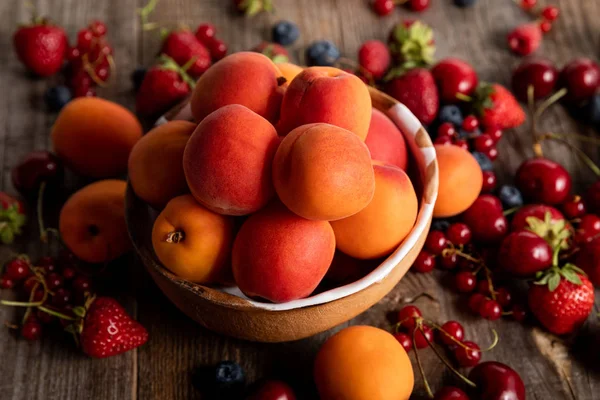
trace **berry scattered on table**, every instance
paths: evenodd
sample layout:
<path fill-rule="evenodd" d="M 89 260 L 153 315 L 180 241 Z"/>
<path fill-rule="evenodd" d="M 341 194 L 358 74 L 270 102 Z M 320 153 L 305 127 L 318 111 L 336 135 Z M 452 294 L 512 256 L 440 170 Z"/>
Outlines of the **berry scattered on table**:
<path fill-rule="evenodd" d="M 44 100 L 48 109 L 53 112 L 57 112 L 61 110 L 72 98 L 72 94 L 68 87 L 62 85 L 49 88 L 44 94 Z"/>
<path fill-rule="evenodd" d="M 386 16 L 392 13 L 395 7 L 394 0 L 374 0 L 372 3 L 372 7 L 375 12 L 376 13 L 380 16 Z"/>
<path fill-rule="evenodd" d="M 282 46 L 276 43 L 262 42 L 251 50 L 257 52 L 263 54 L 269 58 L 275 63 L 281 63 L 289 61 L 289 54 L 287 50 Z"/>
<path fill-rule="evenodd" d="M 457 58 L 446 58 L 435 65 L 431 71 L 440 92 L 440 98 L 443 102 L 454 103 L 458 101 L 457 94 L 471 96 L 478 84 L 478 77 L 474 69 L 469 63 Z"/>
<path fill-rule="evenodd" d="M 60 27 L 43 18 L 35 18 L 31 23 L 20 27 L 15 33 L 13 37 L 13 45 L 19 59 L 24 65 L 29 70 L 37 75 L 44 77 L 51 76 L 59 72 L 62 67 L 65 56 L 68 46 L 68 40 L 65 31 Z"/>
<path fill-rule="evenodd" d="M 521 193 L 518 188 L 512 185 L 502 185 L 499 190 L 498 195 L 504 207 L 508 209 L 523 206 L 523 198 Z"/>
<path fill-rule="evenodd" d="M 439 107 L 439 99 L 438 90 L 435 84 L 434 78 L 429 70 L 422 68 L 411 69 L 400 76 L 395 77 L 388 82 L 385 89 L 387 93 L 402 103 L 425 125 L 431 124 L 434 120 L 438 113 Z"/>
<path fill-rule="evenodd" d="M 600 66 L 593 60 L 586 58 L 576 58 L 563 67 L 560 72 L 558 86 L 567 89 L 567 93 L 563 100 L 573 104 L 583 101 L 592 97 L 600 86 Z"/>
<path fill-rule="evenodd" d="M 11 177 L 13 186 L 21 193 L 26 196 L 37 195 L 40 186 L 44 181 L 47 186 L 58 186 L 62 183 L 64 172 L 62 161 L 55 155 L 49 151 L 42 150 L 31 152 L 21 159 L 18 164 L 11 169 Z"/>
<path fill-rule="evenodd" d="M 333 66 L 340 57 L 341 55 L 339 49 L 331 41 L 325 40 L 321 40 L 314 42 L 306 49 L 305 56 L 307 65 L 312 66 Z"/>
<path fill-rule="evenodd" d="M 201 43 L 193 33 L 187 29 L 181 29 L 170 32 L 165 38 L 160 52 L 168 56 L 180 66 L 191 76 L 196 78 L 202 75 L 211 65 L 211 55 L 205 45 Z"/>
<path fill-rule="evenodd" d="M 246 377 L 244 371 L 240 365 L 233 361 L 221 361 L 216 366 L 214 370 L 214 381 L 219 392 L 238 390 L 245 385 Z"/>
<path fill-rule="evenodd" d="M 370 40 L 363 43 L 360 48 L 358 54 L 358 61 L 361 68 L 373 77 L 372 78 L 377 80 L 383 78 L 391 64 L 391 56 L 388 48 L 386 44 L 378 40 Z"/>
<path fill-rule="evenodd" d="M 272 30 L 272 38 L 273 42 L 277 43 L 284 46 L 288 46 L 292 44 L 297 41 L 300 35 L 300 31 L 298 27 L 294 22 L 282 20 L 274 24 Z"/>
<path fill-rule="evenodd" d="M 526 103 L 528 100 L 528 90 L 529 86 L 533 86 L 533 93 L 534 99 L 540 99 L 549 96 L 554 90 L 556 86 L 558 78 L 558 73 L 556 68 L 552 62 L 543 58 L 528 58 L 521 63 L 514 71 L 512 77 L 512 88 L 515 95 L 519 100 Z"/>
<path fill-rule="evenodd" d="M 519 26 L 509 33 L 507 37 L 508 45 L 511 51 L 518 55 L 524 56 L 533 53 L 540 47 L 542 39 L 542 32 L 539 24 L 535 23 L 531 23 Z"/>

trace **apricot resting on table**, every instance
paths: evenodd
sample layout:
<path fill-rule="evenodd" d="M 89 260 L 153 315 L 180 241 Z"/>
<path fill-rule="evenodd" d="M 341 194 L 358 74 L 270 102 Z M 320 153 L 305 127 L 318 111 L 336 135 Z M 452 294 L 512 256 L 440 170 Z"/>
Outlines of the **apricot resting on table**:
<path fill-rule="evenodd" d="M 335 239 L 333 231 L 329 223 L 325 221 L 311 221 L 300 217 L 289 211 L 280 202 L 274 202 L 248 218 L 242 226 L 234 242 L 232 257 L 232 265 L 235 281 L 244 294 L 252 298 L 261 298 L 277 303 L 285 302 L 306 297 L 312 293 L 325 275 L 331 263 L 335 250 Z"/>
<path fill-rule="evenodd" d="M 238 52 L 226 57 L 215 64 L 205 72 L 197 82 L 191 98 L 191 108 L 194 119 L 198 122 L 202 121 L 209 114 L 226 105 L 235 104 L 242 105 L 270 121 L 274 121 L 278 118 L 282 97 L 282 92 L 278 87 L 286 81 L 276 65 L 267 57 L 259 53 L 251 52 Z"/>
<path fill-rule="evenodd" d="M 410 360 L 406 352 L 397 340 L 389 332 L 370 326 L 352 326 L 342 330 L 327 340 L 318 352 L 315 363 L 314 376 L 316 384 L 321 400 L 409 400 L 414 384 L 414 376 Z"/>
<path fill-rule="evenodd" d="M 142 128 L 134 114 L 118 104 L 95 97 L 82 97 L 69 102 L 62 110 L 58 116 L 52 129 L 51 137 L 55 153 L 76 173 L 95 178 L 103 178 L 117 176 L 126 172 L 129 154 L 134 145 L 142 137 Z"/>
<path fill-rule="evenodd" d="M 314 123 L 329 123 L 351 131 L 364 141 L 368 133 L 371 114 L 371 98 L 366 85 L 356 76 L 333 67 L 312 67 L 306 69 L 297 75 L 288 86 L 283 99 L 278 130 L 280 134 L 285 134 L 302 125 Z"/>
<path fill-rule="evenodd" d="M 283 62 L 285 63 L 277 63 L 276 65 L 279 69 L 281 71 L 282 75 L 286 80 L 287 82 L 291 82 L 296 76 L 304 70 L 304 68 L 294 64 L 287 62 Z"/>
<path fill-rule="evenodd" d="M 130 182 L 135 194 L 155 208 L 161 210 L 172 198 L 189 192 L 183 169 L 183 153 L 189 138 L 195 129 L 197 124 L 185 121 L 172 121 L 154 128 L 139 140 L 133 148 L 129 157 L 128 168 Z"/>
<path fill-rule="evenodd" d="M 373 108 L 369 129 L 365 142 L 370 151 L 372 159 L 396 166 L 405 171 L 408 163 L 408 155 L 406 143 L 404 136 L 392 120 L 387 117 L 383 112 Z"/>
<path fill-rule="evenodd" d="M 374 174 L 367 146 L 354 134 L 347 130 L 333 125 L 319 123 L 306 125 L 296 128 L 285 137 L 277 150 L 273 163 L 273 180 L 276 192 L 283 203 L 292 211 L 302 217 L 313 220 L 336 220 L 355 214 L 367 206 L 372 199 L 375 188 Z"/>
<path fill-rule="evenodd" d="M 157 218 L 153 226 L 152 237 L 153 248 L 158 258 L 163 265 L 179 277 L 198 283 L 208 283 L 222 281 L 229 275 L 228 264 L 233 238 L 233 218 L 217 214 L 197 203 L 191 195 L 182 195 L 171 200 Z"/>
<path fill-rule="evenodd" d="M 375 175 L 375 192 L 372 200 L 363 210 L 349 217 L 331 222 L 336 238 L 336 244 L 338 249 L 351 256 L 360 259 L 372 259 L 386 256 L 394 251 L 411 231 L 415 223 L 418 211 L 418 202 L 416 194 L 410 179 L 405 172 L 395 166 L 383 164 L 375 161 L 373 166 Z"/>
<path fill-rule="evenodd" d="M 483 181 L 483 177 L 481 169 L 475 158 L 467 151 L 457 146 L 451 145 L 435 145 L 439 170 L 439 186 L 438 195 L 433 214 L 434 218 L 445 218 L 457 215 L 469 208 L 477 198 L 481 190 Z"/>
<path fill-rule="evenodd" d="M 86 186 L 73 194 L 67 201 L 61 210 L 59 220 L 59 229 L 62 240 L 75 256 L 86 262 L 93 263 L 103 263 L 117 258 L 129 250 L 131 246 L 125 221 L 125 207 L 124 203 L 126 188 L 126 182 L 121 180 L 102 180 Z"/>
<path fill-rule="evenodd" d="M 184 151 L 183 166 L 187 182 L 191 192 L 198 202 L 215 212 L 228 215 L 245 215 L 256 211 L 265 206 L 274 194 L 272 182 L 272 161 L 279 142 L 275 128 L 265 119 L 244 106 L 238 105 L 228 105 L 208 115 L 198 126 L 190 138 Z"/>

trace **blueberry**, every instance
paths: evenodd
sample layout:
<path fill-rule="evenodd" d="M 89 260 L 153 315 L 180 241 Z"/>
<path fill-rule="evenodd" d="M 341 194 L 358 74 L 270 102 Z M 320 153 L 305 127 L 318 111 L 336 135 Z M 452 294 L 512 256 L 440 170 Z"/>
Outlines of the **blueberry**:
<path fill-rule="evenodd" d="M 600 125 L 600 94 L 597 94 L 591 98 L 581 109 L 579 114 L 583 120 L 587 123 L 594 125 Z"/>
<path fill-rule="evenodd" d="M 232 361 L 223 361 L 218 363 L 215 369 L 215 382 L 218 389 L 223 390 L 234 390 L 244 386 L 245 382 L 245 375 L 243 370 L 240 365 Z"/>
<path fill-rule="evenodd" d="M 505 208 L 510 208 L 519 207 L 523 205 L 523 198 L 521 193 L 517 187 L 510 185 L 503 185 L 499 191 L 499 197 Z"/>
<path fill-rule="evenodd" d="M 331 42 L 326 40 L 320 40 L 312 43 L 306 50 L 306 63 L 310 66 L 333 66 L 340 56 L 340 52 L 338 48 Z"/>
<path fill-rule="evenodd" d="M 138 91 L 141 86 L 147 71 L 144 67 L 138 67 L 132 72 L 131 76 L 131 80 L 135 91 Z"/>
<path fill-rule="evenodd" d="M 446 105 L 441 108 L 439 114 L 439 119 L 441 123 L 447 122 L 451 123 L 457 127 L 461 126 L 463 122 L 463 118 L 462 113 L 459 107 L 455 105 Z"/>
<path fill-rule="evenodd" d="M 299 37 L 300 33 L 299 29 L 296 24 L 292 22 L 283 20 L 285 21 L 280 21 L 273 26 L 272 30 L 273 42 L 286 46 L 293 44 Z"/>
<path fill-rule="evenodd" d="M 457 6 L 462 7 L 469 7 L 474 5 L 477 1 L 478 0 L 454 0 L 454 4 Z"/>
<path fill-rule="evenodd" d="M 474 129 L 476 130 L 472 132 L 468 132 L 462 128 L 459 128 L 457 133 L 458 137 L 462 139 L 473 138 L 478 136 L 481 135 L 481 130 L 478 128 Z"/>
<path fill-rule="evenodd" d="M 436 230 L 441 231 L 443 232 L 447 230 L 450 225 L 450 224 L 447 220 L 441 219 L 434 219 L 432 222 L 431 226 L 431 230 Z"/>
<path fill-rule="evenodd" d="M 44 95 L 44 100 L 49 110 L 55 112 L 59 111 L 72 99 L 72 95 L 69 89 L 65 86 L 59 85 L 61 86 L 52 87 L 47 90 Z"/>
<path fill-rule="evenodd" d="M 483 171 L 489 171 L 493 170 L 493 166 L 491 161 L 488 156 L 482 153 L 478 152 L 473 152 L 472 154 L 475 159 L 476 159 L 482 170 Z"/>

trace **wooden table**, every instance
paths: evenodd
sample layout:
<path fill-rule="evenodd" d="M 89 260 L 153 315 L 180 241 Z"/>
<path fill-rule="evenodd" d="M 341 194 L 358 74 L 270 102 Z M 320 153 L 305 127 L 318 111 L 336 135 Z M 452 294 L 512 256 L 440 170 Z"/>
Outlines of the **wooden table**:
<path fill-rule="evenodd" d="M 261 377 L 279 377 L 291 382 L 304 399 L 316 399 L 311 376 L 312 359 L 320 344 L 341 327 L 309 339 L 285 344 L 256 344 L 222 337 L 203 329 L 180 313 L 158 290 L 131 255 L 122 265 L 113 292 L 149 331 L 151 340 L 140 349 L 107 360 L 91 360 L 85 357 L 61 334 L 46 336 L 39 342 L 29 343 L 5 329 L 0 329 L 0 399 L 183 399 L 204 398 L 192 384 L 192 370 L 225 359 L 237 360 L 245 368 L 250 383 Z M 500 334 L 500 344 L 483 358 L 508 363 L 524 377 L 530 399 L 597 399 L 600 395 L 600 322 L 593 315 L 578 336 L 564 341 L 544 333 L 533 325 L 523 325 L 510 320 L 489 322 L 469 316 L 460 298 L 441 283 L 442 274 L 418 275 L 409 273 L 394 290 L 372 309 L 344 325 L 367 324 L 389 329 L 388 315 L 399 308 L 405 299 L 427 291 L 436 301 L 421 298 L 416 302 L 434 320 L 458 319 L 466 324 L 467 336 L 484 345 L 492 340 L 492 327 Z M 152 19 L 171 26 L 184 22 L 193 27 L 202 22 L 213 22 L 232 51 L 248 49 L 267 37 L 271 24 L 282 18 L 296 21 L 303 34 L 291 51 L 297 62 L 302 62 L 303 48 L 313 40 L 325 38 L 334 41 L 348 58 L 355 58 L 359 44 L 368 39 L 385 39 L 390 27 L 401 18 L 416 18 L 414 14 L 399 8 L 392 17 L 379 19 L 369 10 L 366 0 L 275 0 L 277 8 L 275 14 L 246 19 L 233 14 L 228 0 L 161 0 Z M 49 147 L 49 130 L 56 116 L 44 111 L 42 93 L 57 80 L 36 80 L 27 76 L 13 54 L 11 37 L 17 23 L 27 21 L 29 13 L 23 1 L 5 0 L 0 3 L 1 36 L 0 109 L 0 143 L 1 189 L 13 193 L 9 173 L 20 157 L 32 150 Z M 506 50 L 505 35 L 514 26 L 525 21 L 527 16 L 508 0 L 480 0 L 475 7 L 465 10 L 453 6 L 451 0 L 433 0 L 431 9 L 419 16 L 435 28 L 438 58 L 450 55 L 462 57 L 473 64 L 483 79 L 508 84 L 512 68 L 520 61 Z M 138 65 L 151 65 L 158 51 L 159 39 L 158 32 L 143 32 L 135 12 L 146 0 L 33 0 L 41 14 L 48 15 L 65 27 L 72 38 L 90 19 L 97 18 L 106 22 L 119 70 L 115 85 L 99 94 L 132 108 L 134 96 L 130 90 L 129 74 Z M 577 56 L 597 57 L 600 46 L 600 2 L 596 0 L 553 0 L 561 9 L 561 16 L 552 33 L 545 39 L 540 52 L 560 65 Z M 526 126 L 507 134 L 501 145 L 496 170 L 500 179 L 509 179 L 521 161 L 532 154 Z M 547 157 L 560 161 L 569 169 L 578 185 L 590 183 L 594 176 L 562 145 L 546 145 L 545 150 Z M 576 132 L 592 135 L 592 131 L 570 119 L 564 109 L 557 105 L 543 117 L 542 128 L 556 132 Z M 426 371 L 434 387 L 456 382 L 428 350 L 422 352 Z M 33 220 L 24 239 L 11 250 L 41 255 L 46 249 L 36 239 L 36 227 Z M 0 307 L 0 322 L 15 319 L 15 309 Z M 414 398 L 424 398 L 423 384 L 417 375 Z M 585 149 L 592 158 L 598 159 L 596 149 Z M 0 255 L 6 260 L 10 250 L 4 247 Z"/>

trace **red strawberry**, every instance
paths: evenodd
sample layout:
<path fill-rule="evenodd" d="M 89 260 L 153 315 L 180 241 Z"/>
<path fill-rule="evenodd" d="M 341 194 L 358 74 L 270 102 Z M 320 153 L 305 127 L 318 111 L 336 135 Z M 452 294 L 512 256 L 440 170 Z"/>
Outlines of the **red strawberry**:
<path fill-rule="evenodd" d="M 25 218 L 23 204 L 18 200 L 3 192 L 0 192 L 0 243 L 9 244 L 13 242 L 14 236 L 20 233 L 21 229 L 25 222 Z"/>
<path fill-rule="evenodd" d="M 548 331 L 560 335 L 572 333 L 583 324 L 591 312 L 594 304 L 594 290 L 591 282 L 580 269 L 570 263 L 561 268 L 555 266 L 546 273 L 541 275 L 541 279 L 530 286 L 528 297 L 529 306 L 533 314 Z"/>
<path fill-rule="evenodd" d="M 56 74 L 62 67 L 68 46 L 68 41 L 65 32 L 61 27 L 54 25 L 43 19 L 37 19 L 30 25 L 21 26 L 15 33 L 13 39 L 13 44 L 18 57 L 23 64 L 31 71 L 40 76 L 50 76 Z"/>
<path fill-rule="evenodd" d="M 432 123 L 438 113 L 439 103 L 439 98 L 437 89 L 432 75 L 428 70 L 421 68 L 412 69 L 388 82 L 386 86 L 386 92 L 402 103 L 425 125 Z"/>
<path fill-rule="evenodd" d="M 148 332 L 142 325 L 132 319 L 125 310 L 115 299 L 107 297 L 101 297 L 93 300 L 86 313 L 80 337 L 81 346 L 84 353 L 95 358 L 103 358 L 121 354 L 140 346 L 146 343 L 148 339 Z"/>
<path fill-rule="evenodd" d="M 495 127 L 503 130 L 520 126 L 524 122 L 526 117 L 524 111 L 510 91 L 500 84 L 491 84 L 483 82 L 476 88 L 475 96 L 474 107 L 480 118 L 480 120 L 485 127 Z"/>
<path fill-rule="evenodd" d="M 289 61 L 289 54 L 287 50 L 282 46 L 276 43 L 272 43 L 264 41 L 254 47 L 251 51 L 261 53 L 269 58 L 275 63 L 281 63 Z"/>
<path fill-rule="evenodd" d="M 450 103 L 457 103 L 457 94 L 471 96 L 478 84 L 478 78 L 477 74 L 471 65 L 461 59 L 455 58 L 446 58 L 434 66 L 431 71 L 440 92 L 440 97 L 442 101 Z"/>
<path fill-rule="evenodd" d="M 164 55 L 161 57 L 162 63 L 149 69 L 144 78 L 136 96 L 136 109 L 137 113 L 147 116 L 157 116 L 167 111 L 173 106 L 185 98 L 190 92 L 195 82 L 170 58 Z"/>
<path fill-rule="evenodd" d="M 172 58 L 179 65 L 186 68 L 186 71 L 193 77 L 198 77 L 210 67 L 211 63 L 211 57 L 208 50 L 196 37 L 190 30 L 181 30 L 173 31 L 164 39 L 161 52 Z"/>
<path fill-rule="evenodd" d="M 273 8 L 272 0 L 233 0 L 234 6 L 238 11 L 248 16 L 253 16 L 263 11 L 272 12 Z"/>
<path fill-rule="evenodd" d="M 514 53 L 523 56 L 528 55 L 536 51 L 540 46 L 542 39 L 542 31 L 538 23 L 532 23 L 519 26 L 509 33 L 507 38 L 509 47 Z"/>
<path fill-rule="evenodd" d="M 378 40 L 370 40 L 363 43 L 359 50 L 358 57 L 359 63 L 362 68 L 372 75 L 374 79 L 382 79 L 391 64 L 391 56 L 388 48 L 386 44 Z"/>

